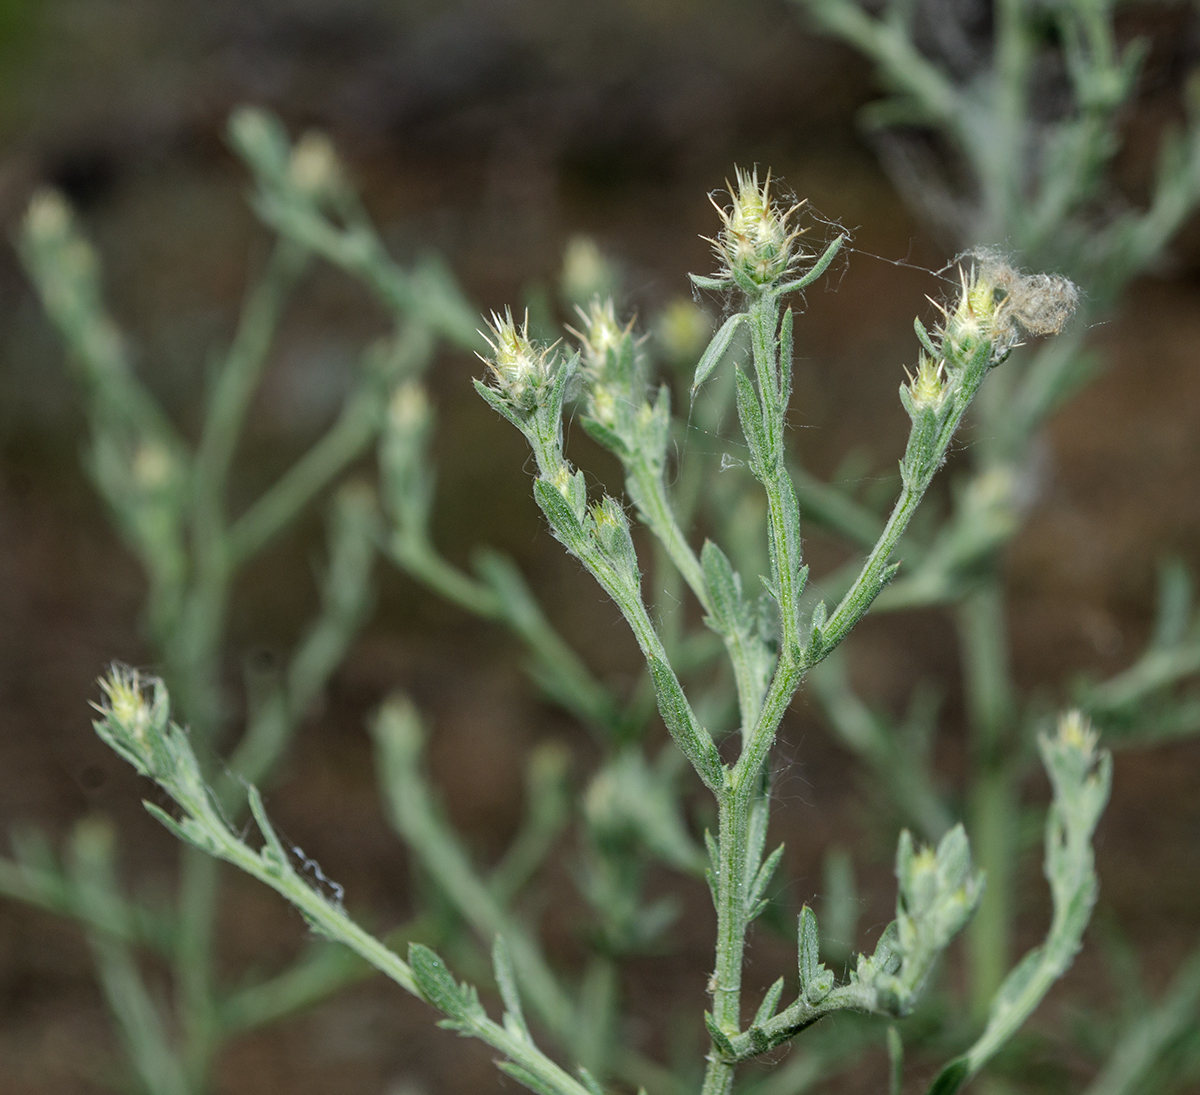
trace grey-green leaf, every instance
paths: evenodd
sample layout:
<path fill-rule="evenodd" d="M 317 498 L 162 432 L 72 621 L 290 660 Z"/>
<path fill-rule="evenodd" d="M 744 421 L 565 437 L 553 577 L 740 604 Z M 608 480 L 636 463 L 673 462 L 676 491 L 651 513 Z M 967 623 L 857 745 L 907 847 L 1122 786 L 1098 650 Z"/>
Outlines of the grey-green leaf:
<path fill-rule="evenodd" d="M 724 357 L 738 330 L 749 318 L 747 313 L 736 313 L 728 318 L 714 336 L 697 364 L 691 389 L 693 395 L 715 369 Z"/>

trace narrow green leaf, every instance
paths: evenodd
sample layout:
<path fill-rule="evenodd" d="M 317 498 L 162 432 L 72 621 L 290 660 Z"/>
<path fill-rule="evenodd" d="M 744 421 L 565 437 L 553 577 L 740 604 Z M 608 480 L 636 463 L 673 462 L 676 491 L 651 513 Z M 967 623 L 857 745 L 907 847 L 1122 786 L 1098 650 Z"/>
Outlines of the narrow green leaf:
<path fill-rule="evenodd" d="M 1043 947 L 1032 948 L 1009 973 L 990 1003 L 989 1012 L 989 1024 L 1004 1021 L 1007 1013 L 1023 995 L 1040 971 L 1043 955 Z"/>
<path fill-rule="evenodd" d="M 890 1024 L 887 1028 L 886 1040 L 889 1060 L 889 1095 L 902 1095 L 903 1077 L 903 1062 L 904 1058 L 903 1041 L 895 1024 Z"/>
<path fill-rule="evenodd" d="M 784 847 L 782 843 L 764 862 L 757 873 L 749 892 L 747 904 L 752 907 L 758 906 L 763 903 L 763 896 L 778 866 L 784 851 Z"/>
<path fill-rule="evenodd" d="M 705 828 L 704 835 L 704 840 L 707 851 L 714 869 L 716 869 L 719 863 L 719 849 L 717 837 L 709 830 Z"/>
<path fill-rule="evenodd" d="M 746 613 L 740 578 L 733 569 L 725 553 L 712 540 L 706 540 L 701 551 L 701 563 L 710 594 L 712 612 L 709 626 L 722 635 L 730 636 L 742 631 Z"/>
<path fill-rule="evenodd" d="M 524 1017 L 511 958 L 503 937 L 497 933 L 494 941 L 492 953 L 493 967 L 496 983 L 506 1010 L 506 1023 L 510 1016 L 516 1029 L 523 1040 L 533 1043 Z"/>
<path fill-rule="evenodd" d="M 736 399 L 740 422 L 750 452 L 752 473 L 761 480 L 768 447 L 768 441 L 760 401 L 751 381 L 741 368 L 735 370 L 736 384 Z"/>
<path fill-rule="evenodd" d="M 749 318 L 747 314 L 740 312 L 729 317 L 716 333 L 701 356 L 696 368 L 691 389 L 693 395 L 720 363 L 724 357 L 738 330 Z"/>
<path fill-rule="evenodd" d="M 810 285 L 824 274 L 848 237 L 846 234 L 841 234 L 833 241 L 813 266 L 800 278 L 784 285 L 778 290 L 780 294 L 784 294 L 803 289 Z"/>
<path fill-rule="evenodd" d="M 1185 565 L 1178 559 L 1171 559 L 1160 567 L 1159 578 L 1158 601 L 1152 646 L 1165 649 L 1180 643 L 1184 639 L 1191 618 L 1193 603 L 1193 582 Z"/>
<path fill-rule="evenodd" d="M 721 786 L 723 771 L 720 756 L 710 736 L 699 724 L 671 668 L 658 658 L 649 656 L 647 663 L 655 689 L 659 710 L 665 724 L 681 750 L 693 765 L 704 782 L 712 789 Z"/>
<path fill-rule="evenodd" d="M 593 1095 L 606 1095 L 602 1086 L 587 1068 L 580 1066 L 577 1071 L 580 1078 L 587 1090 Z"/>
<path fill-rule="evenodd" d="M 586 538 L 582 524 L 570 505 L 559 490 L 549 482 L 539 478 L 534 484 L 534 493 L 535 499 L 547 518 L 556 537 L 575 553 L 582 553 L 586 546 Z"/>
<path fill-rule="evenodd" d="M 927 330 L 919 318 L 914 318 L 914 330 L 921 344 L 928 354 L 935 359 L 939 359 L 942 355 L 933 342 Z"/>
<path fill-rule="evenodd" d="M 806 991 L 808 985 L 814 982 L 820 969 L 819 954 L 819 940 L 817 918 L 812 909 L 805 903 L 798 918 L 798 965 L 801 990 Z"/>
<path fill-rule="evenodd" d="M 752 1026 L 761 1026 L 774 1017 L 784 986 L 784 978 L 780 977 L 767 991 L 758 1009 L 752 1022 Z"/>
<path fill-rule="evenodd" d="M 971 1075 L 968 1061 L 964 1056 L 955 1059 L 945 1066 L 935 1079 L 928 1090 L 928 1095 L 955 1095 Z"/>
<path fill-rule="evenodd" d="M 419 943 L 411 943 L 408 952 L 408 960 L 418 987 L 425 998 L 453 1021 L 466 1022 L 474 1018 L 470 1013 L 468 995 L 455 979 L 442 960 L 433 950 Z"/>
<path fill-rule="evenodd" d="M 790 376 L 793 356 L 793 328 L 794 320 L 792 308 L 788 307 L 785 311 L 782 320 L 780 330 L 780 365 L 784 376 Z"/>
<path fill-rule="evenodd" d="M 580 419 L 584 429 L 590 437 L 603 447 L 607 449 L 623 461 L 630 459 L 632 455 L 629 445 L 616 431 L 589 416 L 585 415 Z"/>
<path fill-rule="evenodd" d="M 737 1055 L 729 1038 L 720 1028 L 712 1014 L 706 1011 L 704 1017 L 706 1027 L 712 1039 L 713 1045 L 719 1056 L 727 1060 L 735 1060 Z"/>
<path fill-rule="evenodd" d="M 190 834 L 184 829 L 183 825 L 158 806 L 144 799 L 143 805 L 147 812 L 177 838 L 188 844 L 195 844 L 196 842 Z"/>

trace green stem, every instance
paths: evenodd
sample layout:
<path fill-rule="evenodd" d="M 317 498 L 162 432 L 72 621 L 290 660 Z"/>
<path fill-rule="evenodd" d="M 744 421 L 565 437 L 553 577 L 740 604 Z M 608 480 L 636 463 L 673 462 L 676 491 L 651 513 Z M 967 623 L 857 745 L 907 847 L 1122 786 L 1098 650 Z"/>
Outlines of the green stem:
<path fill-rule="evenodd" d="M 765 292 L 750 304 L 752 352 L 767 444 L 760 476 L 767 497 L 772 551 L 772 571 L 781 617 L 781 647 L 785 657 L 799 649 L 798 575 L 791 564 L 800 560 L 800 527 L 794 489 L 787 473 L 784 457 L 784 431 L 787 400 L 790 393 L 791 361 L 780 362 L 778 341 L 780 302 L 776 293 Z"/>
<path fill-rule="evenodd" d="M 378 749 L 380 776 L 395 828 L 474 930 L 484 941 L 503 936 L 519 979 L 540 1020 L 568 1046 L 575 1038 L 575 1002 L 566 994 L 546 962 L 535 940 L 507 914 L 486 882 L 477 874 L 460 842 L 440 819 L 417 766 L 421 744 L 414 711 L 389 704 L 377 716 L 373 730 Z"/>
<path fill-rule="evenodd" d="M 226 551 L 229 566 L 235 569 L 256 554 L 287 526 L 300 511 L 327 487 L 352 462 L 366 450 L 378 431 L 382 414 L 382 399 L 377 393 L 368 392 L 351 399 L 331 429 L 230 527 Z"/>
<path fill-rule="evenodd" d="M 219 867 L 218 860 L 190 845 L 182 850 L 179 901 L 179 932 L 174 964 L 177 1000 L 184 1041 L 184 1066 L 192 1089 L 198 1092 L 206 1090 L 210 1064 L 219 1039 L 213 980 L 214 966 L 214 943 Z"/>
<path fill-rule="evenodd" d="M 741 989 L 745 941 L 747 927 L 745 882 L 751 796 L 731 786 L 718 795 L 719 818 L 716 908 L 717 915 L 716 965 L 710 986 L 713 999 L 712 1014 L 717 1027 L 730 1038 L 740 1033 Z M 701 1095 L 725 1095 L 732 1090 L 735 1065 L 720 1058 L 714 1048 L 709 1057 Z"/>
<path fill-rule="evenodd" d="M 684 580 L 706 613 L 712 614 L 711 596 L 701 563 L 685 537 L 667 494 L 661 473 L 636 458 L 627 465 L 628 476 L 633 482 L 632 496 L 637 499 L 641 516 L 678 573 Z M 761 692 L 752 669 L 750 655 L 739 634 L 721 634 L 733 670 L 741 723 L 745 729 L 753 726 L 758 716 Z M 673 606 L 670 586 L 664 577 L 658 599 L 665 611 Z M 664 645 L 671 655 L 676 655 L 677 633 L 664 634 Z M 656 566 L 655 574 L 663 574 L 665 570 Z M 677 613 L 668 618 L 678 619 Z"/>
<path fill-rule="evenodd" d="M 445 599 L 472 614 L 490 620 L 496 620 L 502 617 L 502 605 L 499 598 L 484 584 L 472 578 L 444 559 L 422 535 L 397 532 L 389 541 L 389 555 L 393 562 L 408 575 Z"/>
<path fill-rule="evenodd" d="M 998 0 L 994 10 L 996 44 L 994 70 L 989 77 L 995 85 L 991 93 L 993 106 L 989 125 L 979 127 L 969 135 L 967 145 L 983 195 L 983 242 L 1002 242 L 1015 224 L 1020 223 L 1021 191 L 1027 156 L 1027 102 L 1029 69 L 1032 59 L 1032 37 L 1025 11 L 1025 0 Z"/>
<path fill-rule="evenodd" d="M 1012 910 L 1010 894 L 1014 868 L 1018 789 L 1011 761 L 1015 693 L 1008 660 L 1005 612 L 999 578 L 994 578 L 970 594 L 958 609 L 958 621 L 964 666 L 968 714 L 976 772 L 971 800 L 972 845 L 988 881 L 980 907 L 969 928 L 972 1009 L 976 1019 L 985 1019 L 990 1001 L 1003 980 L 1009 964 Z"/>
<path fill-rule="evenodd" d="M 291 241 L 281 240 L 276 246 L 262 280 L 248 297 L 235 338 L 219 374 L 209 402 L 194 468 L 195 490 L 193 520 L 198 536 L 207 542 L 219 545 L 223 532 L 222 507 L 230 469 L 244 420 L 257 385 L 284 306 L 296 281 L 306 265 L 307 251 Z"/>

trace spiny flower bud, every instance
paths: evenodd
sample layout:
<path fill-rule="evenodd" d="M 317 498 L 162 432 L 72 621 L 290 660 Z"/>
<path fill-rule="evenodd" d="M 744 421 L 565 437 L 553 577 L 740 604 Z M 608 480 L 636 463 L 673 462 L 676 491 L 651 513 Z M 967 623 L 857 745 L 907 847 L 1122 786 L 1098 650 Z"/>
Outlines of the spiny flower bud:
<path fill-rule="evenodd" d="M 588 412 L 593 419 L 610 428 L 615 427 L 622 408 L 636 407 L 645 399 L 645 375 L 637 340 L 633 334 L 633 319 L 623 326 L 617 321 L 614 303 L 611 298 L 601 299 L 597 297 L 592 300 L 587 309 L 576 307 L 582 321 L 582 330 L 567 328 L 579 341 L 584 367 Z"/>
<path fill-rule="evenodd" d="M 626 339 L 631 337 L 633 320 L 623 328 L 616 319 L 614 302 L 611 297 L 603 299 L 594 296 L 586 310 L 578 305 L 576 309 L 583 322 L 583 331 L 567 328 L 579 339 L 585 367 L 599 374 L 606 369 L 610 354 L 619 350 Z"/>
<path fill-rule="evenodd" d="M 1098 735 L 1082 712 L 1076 709 L 1072 709 L 1062 715 L 1057 723 L 1058 739 L 1061 744 L 1073 748 L 1090 757 L 1096 750 Z"/>
<path fill-rule="evenodd" d="M 943 341 L 953 353 L 969 356 L 982 338 L 992 344 L 992 362 L 1000 361 L 1018 344 L 1023 334 L 1042 336 L 1060 334 L 1078 304 L 1078 289 L 1068 278 L 1050 274 L 1023 275 L 997 251 L 981 250 L 971 254 L 974 261 L 970 274 L 960 267 L 961 288 L 957 304 L 952 311 L 943 310 L 947 320 L 942 330 Z"/>
<path fill-rule="evenodd" d="M 968 360 L 983 341 L 993 344 L 991 355 L 994 362 L 1010 350 L 1012 345 L 1001 347 L 999 326 L 997 322 L 996 283 L 976 266 L 969 271 L 960 267 L 960 289 L 957 301 L 952 310 L 942 308 L 945 320 L 940 332 L 943 346 L 953 361 Z"/>
<path fill-rule="evenodd" d="M 107 678 L 102 678 L 99 683 L 106 696 L 106 706 L 98 708 L 103 714 L 106 710 L 116 722 L 126 729 L 130 736 L 141 744 L 146 744 L 148 740 L 148 730 L 152 723 L 151 710 L 146 694 L 147 684 L 143 682 L 140 673 L 135 669 L 114 665 Z"/>
<path fill-rule="evenodd" d="M 770 174 L 759 186 L 756 169 L 750 172 L 736 169 L 737 188 L 727 185 L 733 203 L 728 211 L 712 201 L 725 225 L 717 238 L 710 241 L 725 269 L 718 275 L 718 279 L 730 279 L 748 292 L 774 284 L 784 278 L 801 254 L 795 244 L 802 231 L 790 227 L 789 219 L 803 203 L 797 203 L 785 211 L 770 198 Z"/>
<path fill-rule="evenodd" d="M 936 362 L 925 354 L 920 355 L 916 375 L 909 374 L 908 391 L 915 409 L 932 408 L 936 410 L 944 400 L 946 392 L 944 362 Z"/>
<path fill-rule="evenodd" d="M 529 411 L 535 406 L 546 389 L 555 372 L 554 346 L 536 348 L 528 336 L 528 314 L 520 327 L 515 323 L 510 310 L 506 309 L 503 318 L 493 311 L 487 332 L 480 332 L 492 349 L 492 356 L 478 355 L 488 366 L 495 380 L 495 388 L 520 410 Z"/>

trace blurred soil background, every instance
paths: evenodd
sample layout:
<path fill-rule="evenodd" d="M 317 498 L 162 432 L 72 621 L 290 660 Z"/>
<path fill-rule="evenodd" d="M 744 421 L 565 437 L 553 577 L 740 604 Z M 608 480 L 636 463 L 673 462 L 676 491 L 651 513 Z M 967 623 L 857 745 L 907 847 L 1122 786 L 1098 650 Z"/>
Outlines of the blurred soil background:
<path fill-rule="evenodd" d="M 148 663 L 136 624 L 143 585 L 79 466 L 84 424 L 61 354 L 9 246 L 32 188 L 49 181 L 73 199 L 104 259 L 110 304 L 133 340 L 142 374 L 178 420 L 194 430 L 209 353 L 228 339 L 248 273 L 262 265 L 268 242 L 246 205 L 247 178 L 221 136 L 230 108 L 247 101 L 277 109 L 294 133 L 315 125 L 332 134 L 397 256 L 440 250 L 481 310 L 553 288 L 568 238 L 589 233 L 625 270 L 628 306 L 647 316 L 687 289 L 687 271 L 708 272 L 715 216 L 706 198 L 740 164 L 761 164 L 854 234 L 855 250 L 798 322 L 794 444 L 808 467 L 828 477 L 856 450 L 869 457 L 860 474 L 889 474 L 901 450 L 906 422 L 894 392 L 915 352 L 911 316 L 926 315 L 953 246 L 929 236 L 900 203 L 853 120 L 875 89 L 859 58 L 810 33 L 782 0 L 616 0 L 603 6 L 552 0 L 390 3 L 373 0 L 4 0 L 0 19 L 0 533 L 0 829 L 36 823 L 58 840 L 89 811 L 117 818 L 126 873 L 166 892 L 175 860 L 173 841 L 140 810 L 146 787 L 90 733 L 88 703 L 109 660 Z M 1111 672 L 1129 662 L 1148 632 L 1157 562 L 1174 554 L 1200 573 L 1200 228 L 1189 226 L 1160 277 L 1137 285 L 1122 315 L 1094 336 L 1113 366 L 1056 419 L 1043 444 L 1036 508 L 1008 558 L 1017 671 L 1025 685 L 1050 687 L 1082 670 Z M 535 741 L 557 736 L 576 749 L 581 776 L 591 755 L 583 732 L 538 699 L 507 636 L 441 604 L 380 563 L 378 613 L 301 735 L 270 807 L 286 833 L 346 887 L 348 904 L 384 928 L 411 910 L 407 859 L 379 811 L 363 717 L 393 687 L 411 691 L 433 725 L 430 763 L 451 815 L 484 861 L 499 854 L 519 820 L 522 759 Z M 637 652 L 597 588 L 547 535 L 529 494 L 522 440 L 472 393 L 475 359 L 446 352 L 430 377 L 439 408 L 437 538 L 452 560 L 489 541 L 514 554 L 562 628 L 612 680 L 632 680 Z M 236 1044 L 219 1073 L 221 1095 L 416 1095 L 514 1088 L 493 1069 L 487 1049 L 434 1028 L 429 1010 L 379 981 Z M 1156 988 L 1200 937 L 1200 743 L 1119 757 L 1112 805 L 1101 829 L 1102 920 L 1133 938 Z M 85 1095 L 114 1078 L 115 1045 L 80 933 L 69 923 L 0 902 L 0 1091 L 8 1095 Z M 819 890 L 821 853 L 831 840 L 853 847 L 865 898 L 860 947 L 888 917 L 895 825 L 801 694 L 786 721 L 778 760 L 779 828 L 796 905 Z M 326 269 L 315 271 L 289 316 L 241 458 L 249 498 L 332 419 L 359 347 L 384 327 L 360 287 Z M 938 748 L 948 785 L 961 774 L 961 721 L 950 623 L 932 613 L 870 623 L 854 643 L 856 679 L 874 702 L 899 712 L 917 678 L 936 679 L 950 695 Z M 323 535 L 316 516 L 253 569 L 233 606 L 230 677 L 251 652 L 288 649 L 313 608 Z M 674 1014 L 696 1025 L 711 957 L 711 909 L 697 887 L 674 954 L 637 963 L 626 985 L 642 1045 L 662 1053 Z M 1196 59 L 1196 33 L 1184 8 L 1141 15 L 1156 43 L 1120 172 L 1132 199 L 1145 195 L 1160 130 L 1177 115 L 1180 77 Z M 254 882 L 234 880 L 221 945 L 230 970 L 273 968 L 304 941 L 301 921 Z M 568 964 L 578 951 L 569 875 L 550 881 L 564 899 L 549 921 L 551 951 Z M 1095 933 L 1061 997 L 1107 993 Z M 793 943 L 763 943 L 753 951 L 752 983 L 791 967 Z M 1034 866 L 1019 945 L 1041 937 L 1045 911 Z M 616 471 L 575 433 L 576 457 L 616 490 Z M 808 543 L 817 570 L 840 558 L 815 532 Z M 861 1079 L 838 1090 L 877 1090 L 882 1073 L 872 1057 Z"/>

